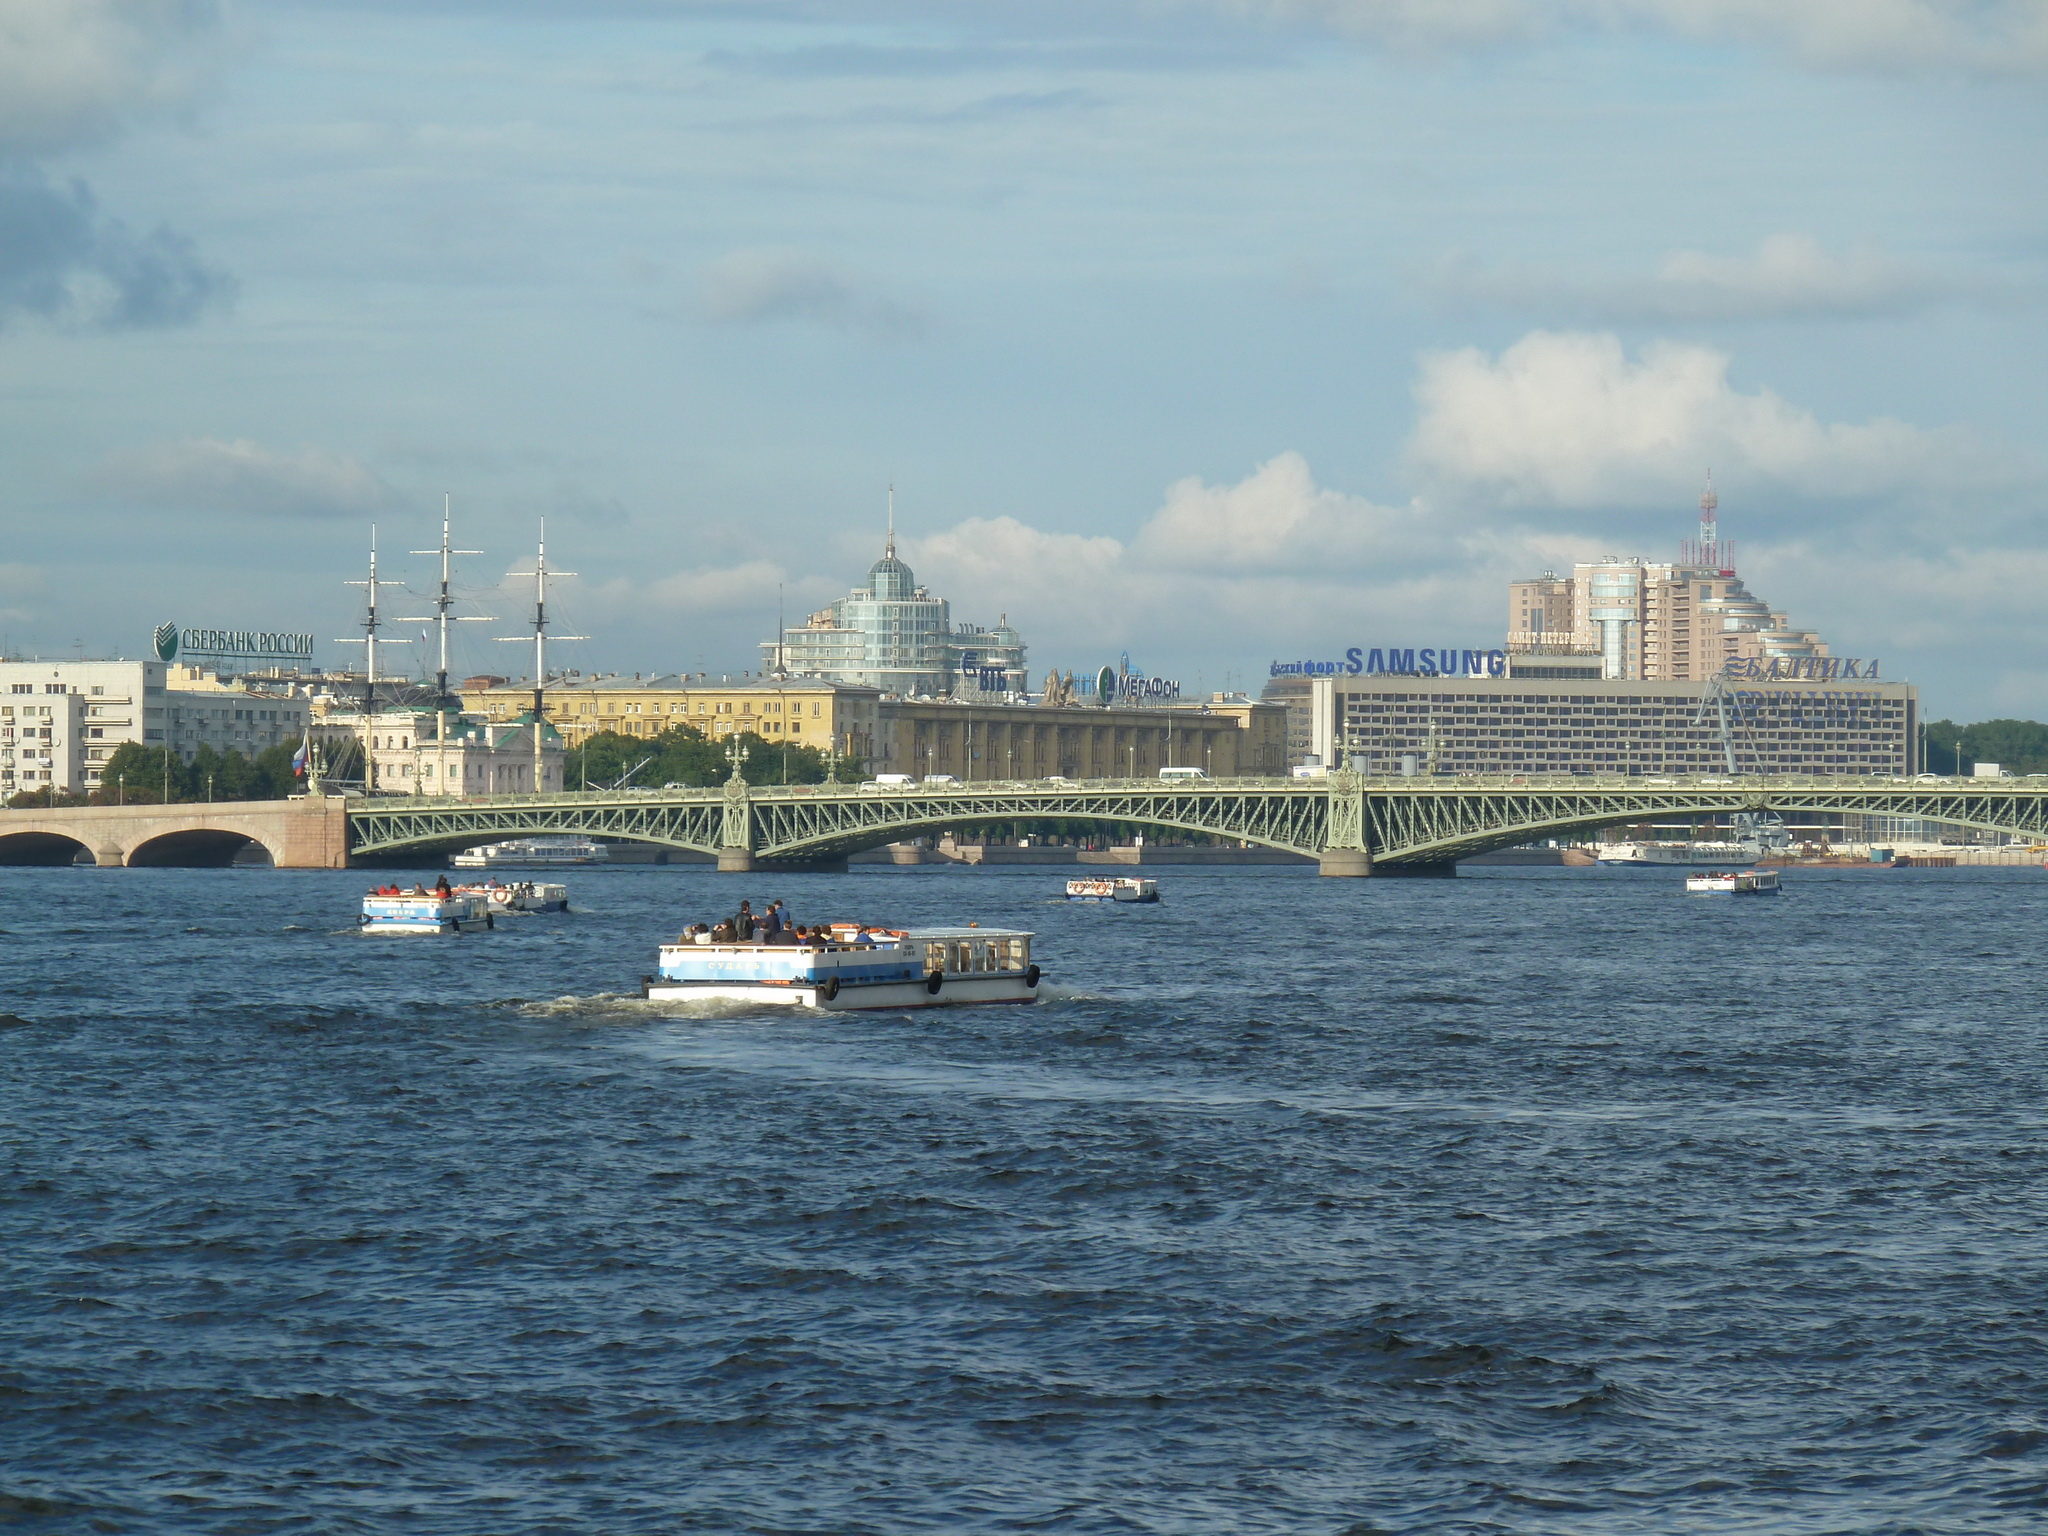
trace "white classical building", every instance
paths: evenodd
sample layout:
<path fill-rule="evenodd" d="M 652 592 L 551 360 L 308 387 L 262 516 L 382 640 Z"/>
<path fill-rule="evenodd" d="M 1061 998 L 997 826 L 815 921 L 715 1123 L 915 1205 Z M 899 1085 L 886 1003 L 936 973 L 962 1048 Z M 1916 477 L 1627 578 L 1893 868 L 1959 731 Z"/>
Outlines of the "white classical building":
<path fill-rule="evenodd" d="M 340 743 L 368 741 L 372 773 L 368 787 L 372 793 L 455 797 L 559 792 L 563 787 L 564 752 L 560 736 L 552 725 L 543 725 L 538 754 L 530 713 L 512 721 L 491 722 L 455 713 L 408 707 L 378 711 L 365 723 L 363 714 L 327 711 L 312 732 L 321 757 L 331 762 Z"/>

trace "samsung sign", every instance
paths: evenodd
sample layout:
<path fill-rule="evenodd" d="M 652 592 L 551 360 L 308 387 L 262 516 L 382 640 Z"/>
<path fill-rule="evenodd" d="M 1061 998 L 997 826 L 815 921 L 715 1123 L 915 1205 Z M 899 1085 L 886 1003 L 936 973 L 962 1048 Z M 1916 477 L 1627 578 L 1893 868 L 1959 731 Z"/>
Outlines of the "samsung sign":
<path fill-rule="evenodd" d="M 1464 650 L 1455 648 L 1369 649 L 1354 647 L 1347 650 L 1342 661 L 1310 660 L 1272 663 L 1268 676 L 1383 675 L 1436 677 L 1495 678 L 1507 676 L 1507 655 L 1502 649 Z"/>

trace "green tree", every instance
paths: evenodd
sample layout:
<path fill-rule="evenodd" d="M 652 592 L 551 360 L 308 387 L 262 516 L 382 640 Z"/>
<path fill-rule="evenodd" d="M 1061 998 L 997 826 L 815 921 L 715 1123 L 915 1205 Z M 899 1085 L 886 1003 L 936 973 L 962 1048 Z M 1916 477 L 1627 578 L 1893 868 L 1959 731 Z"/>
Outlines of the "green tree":
<path fill-rule="evenodd" d="M 573 787 L 597 789 L 619 787 L 661 788 L 669 783 L 704 788 L 724 782 L 732 770 L 726 742 L 714 741 L 692 726 L 677 725 L 653 737 L 633 737 L 610 731 L 592 734 L 570 754 L 569 781 Z M 831 767 L 841 782 L 858 779 L 861 765 L 845 758 L 829 765 L 825 754 L 815 747 L 768 741 L 755 732 L 744 732 L 726 740 L 747 752 L 742 774 L 753 785 L 824 783 Z"/>

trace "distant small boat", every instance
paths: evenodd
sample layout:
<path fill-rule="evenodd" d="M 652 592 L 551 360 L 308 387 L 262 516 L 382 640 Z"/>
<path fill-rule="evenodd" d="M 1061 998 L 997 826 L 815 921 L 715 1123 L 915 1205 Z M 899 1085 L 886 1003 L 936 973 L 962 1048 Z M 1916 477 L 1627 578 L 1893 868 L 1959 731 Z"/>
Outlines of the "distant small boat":
<path fill-rule="evenodd" d="M 1066 881 L 1066 896 L 1069 901 L 1084 901 L 1130 903 L 1157 903 L 1160 899 L 1156 881 L 1148 878 L 1128 877 L 1078 877 Z"/>
<path fill-rule="evenodd" d="M 1693 894 L 1777 894 L 1780 889 L 1779 873 L 1774 870 L 1751 870 L 1747 871 L 1709 871 L 1689 875 L 1686 880 L 1686 891 Z"/>

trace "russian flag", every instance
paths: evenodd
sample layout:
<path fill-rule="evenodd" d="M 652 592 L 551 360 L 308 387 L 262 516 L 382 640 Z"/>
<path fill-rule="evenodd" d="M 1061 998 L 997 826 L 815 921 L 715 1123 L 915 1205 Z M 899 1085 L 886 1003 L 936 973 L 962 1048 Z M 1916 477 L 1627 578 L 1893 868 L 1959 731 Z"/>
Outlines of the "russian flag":
<path fill-rule="evenodd" d="M 308 732 L 292 758 L 292 770 L 295 776 L 301 777 L 305 776 L 310 758 L 310 738 Z"/>

